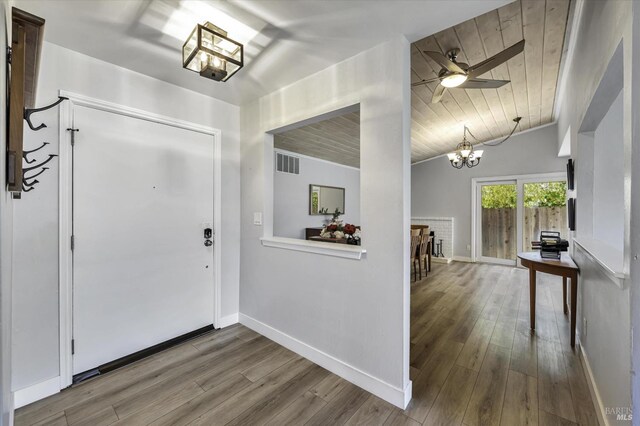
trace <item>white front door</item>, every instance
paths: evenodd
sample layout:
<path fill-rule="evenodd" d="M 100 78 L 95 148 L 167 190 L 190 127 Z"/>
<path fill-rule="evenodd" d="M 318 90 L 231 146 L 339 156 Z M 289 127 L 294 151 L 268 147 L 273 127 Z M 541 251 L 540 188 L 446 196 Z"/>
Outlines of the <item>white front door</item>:
<path fill-rule="evenodd" d="M 213 136 L 154 122 L 76 105 L 73 109 L 76 132 L 73 153 L 73 230 L 75 246 L 73 252 L 73 337 L 74 341 L 73 374 L 77 374 L 213 323 L 214 314 L 213 247 L 205 247 L 204 228 L 212 227 L 214 186 L 213 162 L 214 144 Z"/>

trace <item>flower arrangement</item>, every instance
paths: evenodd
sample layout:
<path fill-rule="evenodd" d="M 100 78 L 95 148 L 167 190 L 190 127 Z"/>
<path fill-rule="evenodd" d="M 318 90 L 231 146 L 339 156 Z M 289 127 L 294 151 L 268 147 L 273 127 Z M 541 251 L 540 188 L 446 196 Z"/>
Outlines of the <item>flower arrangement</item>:
<path fill-rule="evenodd" d="M 340 213 L 338 209 L 336 209 L 328 223 L 323 228 L 320 234 L 320 237 L 325 238 L 346 239 L 348 244 L 359 245 L 361 237 L 361 230 L 352 224 L 343 224 L 343 221 L 339 219 Z"/>

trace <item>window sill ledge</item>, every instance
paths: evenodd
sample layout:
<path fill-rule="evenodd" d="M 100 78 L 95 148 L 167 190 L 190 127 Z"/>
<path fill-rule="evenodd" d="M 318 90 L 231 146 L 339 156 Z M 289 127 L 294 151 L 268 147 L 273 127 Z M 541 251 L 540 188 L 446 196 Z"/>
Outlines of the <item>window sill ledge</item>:
<path fill-rule="evenodd" d="M 264 247 L 270 247 L 317 254 L 329 256 L 338 257 L 357 260 L 361 260 L 367 250 L 359 246 L 354 246 L 342 244 L 319 242 L 277 237 L 266 237 L 261 239 L 261 242 Z"/>

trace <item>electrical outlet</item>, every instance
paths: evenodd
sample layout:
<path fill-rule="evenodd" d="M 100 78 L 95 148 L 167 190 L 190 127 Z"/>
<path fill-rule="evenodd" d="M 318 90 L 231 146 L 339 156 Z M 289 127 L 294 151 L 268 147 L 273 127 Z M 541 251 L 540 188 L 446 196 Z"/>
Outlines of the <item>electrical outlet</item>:
<path fill-rule="evenodd" d="M 253 223 L 258 226 L 262 225 L 262 213 L 260 212 L 254 212 L 253 217 Z"/>
<path fill-rule="evenodd" d="M 467 251 L 470 251 L 471 249 L 471 245 L 467 245 L 466 247 Z"/>
<path fill-rule="evenodd" d="M 587 334 L 587 319 L 585 318 L 583 318 L 583 329 L 581 334 L 582 334 L 585 338 Z"/>

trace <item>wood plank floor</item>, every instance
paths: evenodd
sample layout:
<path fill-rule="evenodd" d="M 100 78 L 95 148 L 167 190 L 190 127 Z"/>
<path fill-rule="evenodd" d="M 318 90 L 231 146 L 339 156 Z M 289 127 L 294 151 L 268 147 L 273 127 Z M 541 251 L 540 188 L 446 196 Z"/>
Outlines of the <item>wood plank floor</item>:
<path fill-rule="evenodd" d="M 569 345 L 569 325 L 561 306 L 561 288 L 557 279 L 541 274 L 539 278 L 537 315 L 538 329 L 531 335 L 528 324 L 529 313 L 526 271 L 501 266 L 455 263 L 449 265 L 435 264 L 428 278 L 412 284 L 411 341 L 411 375 L 413 382 L 413 399 L 407 410 L 400 410 L 243 326 L 237 325 L 211 333 L 103 376 L 91 380 L 18 410 L 15 425 L 279 425 L 534 425 L 561 424 L 597 425 L 597 420 L 579 358 Z"/>

